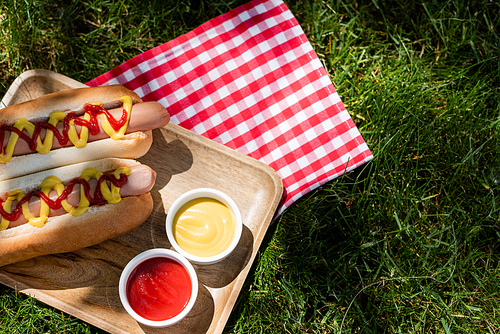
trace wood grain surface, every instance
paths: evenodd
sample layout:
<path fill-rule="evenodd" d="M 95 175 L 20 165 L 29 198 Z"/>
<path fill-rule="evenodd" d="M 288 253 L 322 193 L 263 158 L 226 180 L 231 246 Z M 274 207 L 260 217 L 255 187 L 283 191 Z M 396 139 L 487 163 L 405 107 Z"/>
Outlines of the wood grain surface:
<path fill-rule="evenodd" d="M 173 124 L 153 131 L 154 140 L 150 151 L 138 160 L 157 171 L 157 181 L 152 191 L 154 209 L 148 220 L 138 228 L 127 234 L 75 252 L 41 257 L 0 268 L 0 282 L 107 331 L 113 333 L 218 333 L 222 332 L 260 245 L 281 199 L 283 188 L 281 180 L 273 169 L 258 161 Z M 171 248 L 165 230 L 166 214 L 173 201 L 184 192 L 200 187 L 211 187 L 227 193 L 234 200 L 241 210 L 244 226 L 241 240 L 234 252 L 227 259 L 212 265 L 195 265 L 200 285 L 198 296 L 194 307 L 185 319 L 173 326 L 162 329 L 154 329 L 139 324 L 127 314 L 120 302 L 118 294 L 118 283 L 121 272 L 130 259 L 141 252 L 153 248 Z M 28 96 L 32 98 L 58 90 L 83 86 L 72 79 L 46 71 L 28 71 L 11 88 L 2 102 L 7 105 L 22 102 L 20 98 L 12 99 L 12 97 Z"/>

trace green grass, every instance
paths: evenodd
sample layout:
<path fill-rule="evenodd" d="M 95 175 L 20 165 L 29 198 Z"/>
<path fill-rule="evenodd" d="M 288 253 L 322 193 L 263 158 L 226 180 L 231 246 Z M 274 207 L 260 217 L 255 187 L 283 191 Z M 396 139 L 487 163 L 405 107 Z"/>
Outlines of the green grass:
<path fill-rule="evenodd" d="M 496 1 L 353 1 L 289 1 L 287 5 L 296 16 L 319 56 L 374 156 L 371 162 L 313 191 L 287 210 L 271 227 L 224 332 L 231 333 L 495 333 L 500 331 L 500 21 L 500 4 Z M 86 82 L 139 53 L 185 33 L 246 1 L 148 1 L 139 7 L 127 0 L 78 2 L 67 6 L 60 1 L 35 1 L 33 5 L 18 1 L 3 1 L 0 7 L 1 28 L 0 51 L 0 94 L 3 95 L 16 76 L 30 68 L 47 68 Z M 96 328 L 7 288 L 1 288 L 0 331 L 14 333 L 100 332 Z"/>

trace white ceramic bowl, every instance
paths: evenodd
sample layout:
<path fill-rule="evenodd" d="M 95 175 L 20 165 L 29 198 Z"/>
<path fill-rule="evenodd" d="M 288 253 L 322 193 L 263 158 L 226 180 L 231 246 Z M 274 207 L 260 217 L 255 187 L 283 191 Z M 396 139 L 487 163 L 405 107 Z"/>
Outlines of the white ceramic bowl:
<path fill-rule="evenodd" d="M 191 310 L 196 300 L 198 292 L 198 280 L 196 272 L 191 263 L 184 257 L 178 253 L 172 250 L 159 248 L 154 248 L 140 253 L 129 262 L 122 272 L 119 283 L 119 294 L 122 304 L 126 310 L 134 319 L 140 323 L 150 327 L 154 327 L 158 328 L 170 326 L 182 320 Z M 190 299 L 185 308 L 177 315 L 167 320 L 157 321 L 146 319 L 135 312 L 129 303 L 127 296 L 127 283 L 130 275 L 137 266 L 148 259 L 159 257 L 171 259 L 181 264 L 187 271 L 191 279 L 191 284 L 192 286 Z"/>
<path fill-rule="evenodd" d="M 199 264 L 212 264 L 220 261 L 227 257 L 236 247 L 241 237 L 243 226 L 241 214 L 235 202 L 227 195 L 221 191 L 209 188 L 199 188 L 186 192 L 175 200 L 168 212 L 166 220 L 166 230 L 168 238 L 172 246 L 175 250 L 194 263 Z M 214 199 L 224 204 L 231 212 L 235 221 L 235 233 L 234 238 L 228 248 L 221 253 L 213 256 L 209 256 L 205 257 L 192 255 L 180 247 L 175 238 L 173 229 L 174 219 L 177 212 L 183 205 L 192 200 L 199 198 L 208 198 L 206 197 Z"/>

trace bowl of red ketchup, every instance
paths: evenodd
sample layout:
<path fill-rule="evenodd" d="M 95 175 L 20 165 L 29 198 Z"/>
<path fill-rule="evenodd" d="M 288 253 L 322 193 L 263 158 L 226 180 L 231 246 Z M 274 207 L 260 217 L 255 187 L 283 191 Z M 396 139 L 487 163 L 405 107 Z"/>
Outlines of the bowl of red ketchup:
<path fill-rule="evenodd" d="M 130 261 L 122 272 L 119 283 L 119 294 L 122 304 L 126 310 L 136 321 L 147 326 L 160 328 L 170 326 L 182 320 L 191 310 L 196 300 L 198 292 L 198 281 L 196 271 L 186 258 L 173 250 L 158 248 L 145 251 L 139 254 Z"/>

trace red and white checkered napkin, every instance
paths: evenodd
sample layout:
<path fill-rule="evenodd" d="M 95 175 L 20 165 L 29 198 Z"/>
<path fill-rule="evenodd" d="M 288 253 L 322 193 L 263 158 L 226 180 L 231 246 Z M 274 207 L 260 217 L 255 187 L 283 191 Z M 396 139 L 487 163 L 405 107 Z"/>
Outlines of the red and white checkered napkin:
<path fill-rule="evenodd" d="M 255 0 L 213 19 L 190 32 L 171 41 L 143 53 L 87 83 L 91 86 L 121 84 L 133 90 L 146 101 L 158 101 L 168 109 L 172 122 L 261 161 L 275 169 L 283 180 L 285 192 L 278 214 L 308 192 L 348 171 L 353 169 L 372 159 L 372 155 L 344 106 L 325 70 L 300 26 L 287 6 L 280 0 Z"/>

